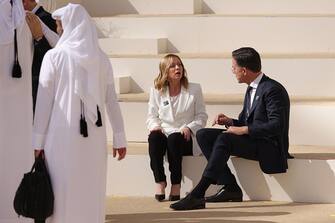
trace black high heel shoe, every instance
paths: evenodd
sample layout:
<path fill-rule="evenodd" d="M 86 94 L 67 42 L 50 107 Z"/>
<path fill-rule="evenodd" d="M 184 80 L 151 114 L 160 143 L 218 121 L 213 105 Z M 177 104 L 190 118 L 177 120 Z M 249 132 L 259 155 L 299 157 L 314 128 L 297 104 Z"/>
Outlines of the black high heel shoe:
<path fill-rule="evenodd" d="M 161 201 L 165 200 L 165 194 L 155 194 L 155 199 L 160 202 L 163 202 Z"/>
<path fill-rule="evenodd" d="M 169 195 L 169 201 L 175 201 L 180 200 L 180 195 Z"/>

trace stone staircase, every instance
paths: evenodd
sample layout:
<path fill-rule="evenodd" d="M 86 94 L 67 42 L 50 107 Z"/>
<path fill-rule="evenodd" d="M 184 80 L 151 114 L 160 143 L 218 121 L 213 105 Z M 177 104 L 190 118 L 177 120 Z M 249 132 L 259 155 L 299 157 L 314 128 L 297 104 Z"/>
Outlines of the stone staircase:
<path fill-rule="evenodd" d="M 233 157 L 229 163 L 242 186 L 245 200 L 264 200 L 335 203 L 335 195 L 333 191 L 335 184 L 335 136 L 335 91 L 333 85 L 335 81 L 335 34 L 334 30 L 335 18 L 335 1 L 327 0 L 301 0 L 297 1 L 281 0 L 100 0 L 98 5 L 95 1 L 83 0 L 81 2 L 95 19 L 99 32 L 101 46 L 109 56 L 114 69 L 116 88 L 119 93 L 119 99 L 125 122 L 126 132 L 129 143 L 129 154 L 126 160 L 118 162 L 109 157 L 107 193 L 114 196 L 152 196 L 155 188 L 146 150 L 147 131 L 145 125 L 147 109 L 148 92 L 158 71 L 159 60 L 167 53 L 176 53 L 181 56 L 191 82 L 201 83 L 209 116 L 208 126 L 217 113 L 222 112 L 236 118 L 242 107 L 243 94 L 247 86 L 237 84 L 234 76 L 231 71 L 231 51 L 242 46 L 252 46 L 261 53 L 264 73 L 282 83 L 288 89 L 291 99 L 290 138 L 290 152 L 296 155 L 296 159 L 289 161 L 289 170 L 287 174 L 273 175 L 262 174 L 256 162 Z M 203 157 L 185 157 L 182 193 L 186 194 L 199 179 L 206 162 Z M 216 187 L 212 187 L 209 193 L 213 193 Z"/>
<path fill-rule="evenodd" d="M 290 139 L 290 143 L 293 145 L 314 145 L 331 146 L 335 145 L 335 139 L 333 134 L 335 131 L 335 125 L 331 125 L 328 123 L 335 123 L 335 119 L 332 114 L 335 114 L 335 103 L 332 97 L 319 98 L 315 97 L 304 97 L 291 97 Z M 126 94 L 119 97 L 121 109 L 124 116 L 128 141 L 143 142 L 147 141 L 148 131 L 147 133 L 145 123 L 147 112 L 147 94 Z M 216 114 L 223 112 L 232 117 L 237 117 L 242 108 L 242 101 L 243 95 L 208 95 L 204 94 L 207 112 L 210 117 L 206 127 L 209 127 Z"/>

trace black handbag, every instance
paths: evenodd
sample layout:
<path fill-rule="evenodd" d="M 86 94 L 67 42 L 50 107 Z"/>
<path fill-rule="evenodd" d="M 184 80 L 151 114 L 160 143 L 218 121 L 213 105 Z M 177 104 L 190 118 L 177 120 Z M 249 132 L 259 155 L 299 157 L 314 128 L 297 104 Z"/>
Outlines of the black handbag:
<path fill-rule="evenodd" d="M 14 208 L 17 214 L 25 217 L 32 218 L 36 220 L 44 220 L 48 217 L 52 215 L 54 206 L 54 196 L 50 179 L 44 160 L 41 153 L 39 157 L 36 158 L 34 163 L 30 172 L 24 174 L 24 176 L 16 192 L 14 200 Z"/>

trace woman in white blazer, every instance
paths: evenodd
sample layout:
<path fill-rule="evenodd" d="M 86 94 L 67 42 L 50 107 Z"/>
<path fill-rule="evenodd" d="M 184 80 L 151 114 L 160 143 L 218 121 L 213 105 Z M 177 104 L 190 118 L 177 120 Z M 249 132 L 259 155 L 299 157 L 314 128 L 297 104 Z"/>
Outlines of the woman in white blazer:
<path fill-rule="evenodd" d="M 195 137 L 197 131 L 205 126 L 208 118 L 204 103 L 200 84 L 190 83 L 188 81 L 185 68 L 180 58 L 176 55 L 172 54 L 167 54 L 161 61 L 159 67 L 160 71 L 158 76 L 154 81 L 154 87 L 150 91 L 150 97 L 148 105 L 148 109 L 147 126 L 150 132 L 148 139 L 149 144 L 150 166 L 152 170 L 157 187 L 155 196 L 156 200 L 161 201 L 165 199 L 166 177 L 164 171 L 163 158 L 166 153 L 169 164 L 169 169 L 171 173 L 171 187 L 169 201 L 180 200 L 180 194 L 182 171 L 182 155 L 199 155 L 201 152 Z"/>

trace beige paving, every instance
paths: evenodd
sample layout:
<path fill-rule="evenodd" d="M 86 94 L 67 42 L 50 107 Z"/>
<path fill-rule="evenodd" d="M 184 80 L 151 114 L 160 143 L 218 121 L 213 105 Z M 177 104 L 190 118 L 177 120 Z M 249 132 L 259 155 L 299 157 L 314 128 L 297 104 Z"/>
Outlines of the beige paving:
<path fill-rule="evenodd" d="M 335 223 L 335 204 L 292 203 L 284 202 L 262 201 L 252 201 L 237 203 L 226 203 L 206 204 L 207 209 L 190 211 L 173 211 L 169 208 L 170 202 L 156 202 L 153 198 L 143 197 L 109 197 L 107 200 L 107 210 L 106 223 L 115 223 L 119 222 L 124 223 L 148 223 L 152 222 L 169 223 L 219 223 L 298 223 Z"/>

